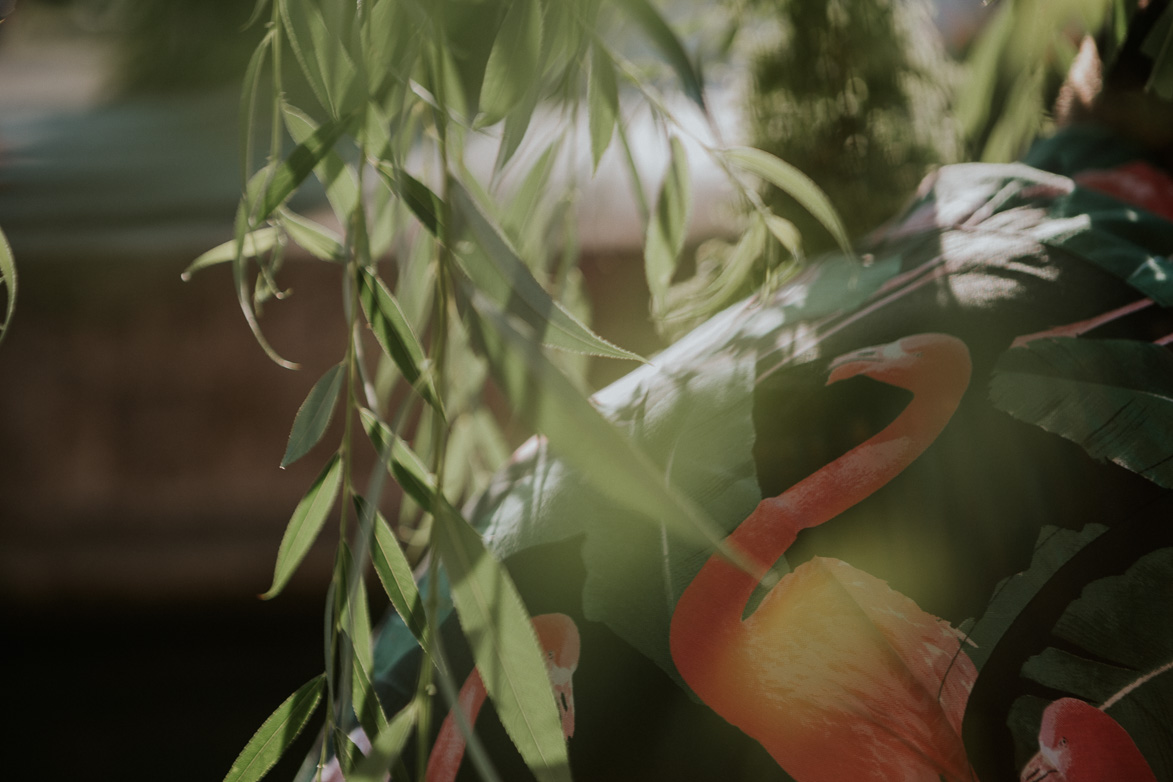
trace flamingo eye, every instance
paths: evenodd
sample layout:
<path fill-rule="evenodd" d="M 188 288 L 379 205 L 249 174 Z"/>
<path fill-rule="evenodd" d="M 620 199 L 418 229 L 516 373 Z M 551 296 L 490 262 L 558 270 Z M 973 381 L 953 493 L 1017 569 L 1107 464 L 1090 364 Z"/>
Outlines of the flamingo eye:
<path fill-rule="evenodd" d="M 1068 743 L 1066 737 L 1061 737 L 1059 740 L 1058 745 L 1060 746 L 1064 746 Z"/>
<path fill-rule="evenodd" d="M 554 654 L 552 650 L 547 650 L 547 657 L 550 661 L 554 659 Z"/>

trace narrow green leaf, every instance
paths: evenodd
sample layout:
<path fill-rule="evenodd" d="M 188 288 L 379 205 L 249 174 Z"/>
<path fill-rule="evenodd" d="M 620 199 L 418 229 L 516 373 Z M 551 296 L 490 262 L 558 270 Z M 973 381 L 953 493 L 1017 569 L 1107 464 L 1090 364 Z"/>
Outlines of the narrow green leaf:
<path fill-rule="evenodd" d="M 281 2 L 282 16 L 294 54 L 319 102 L 335 119 L 355 109 L 366 93 L 365 75 L 361 66 L 361 57 L 352 59 L 346 44 L 353 32 L 353 22 L 356 9 L 354 4 L 321 2 L 323 0 L 299 0 L 299 2 Z"/>
<path fill-rule="evenodd" d="M 717 547 L 734 561 L 741 561 L 723 542 L 724 534 L 702 509 L 670 486 L 665 469 L 656 465 L 597 410 L 543 354 L 533 339 L 518 329 L 525 326 L 507 318 L 484 296 L 466 292 L 474 316 L 469 322 L 477 346 L 485 352 L 499 384 L 512 405 L 539 432 L 545 435 L 553 449 L 600 491 L 655 525 L 662 523 L 686 541 Z M 515 372 L 511 357 L 520 359 L 521 369 Z"/>
<path fill-rule="evenodd" d="M 0 342 L 1 344 L 11 322 L 15 308 L 17 293 L 17 272 L 11 249 L 3 232 L 0 230 L 0 286 L 7 288 L 6 295 L 7 300 L 4 317 L 0 324 Z"/>
<path fill-rule="evenodd" d="M 264 62 L 271 48 L 275 33 L 271 29 L 261 41 L 251 56 L 244 75 L 240 106 L 240 137 L 239 141 L 242 177 L 244 177 L 243 185 L 247 186 L 248 172 L 252 171 L 253 144 L 257 111 L 257 96 Z M 266 0 L 259 0 L 253 12 L 254 16 L 259 15 Z M 247 26 L 251 26 L 256 18 L 251 18 Z"/>
<path fill-rule="evenodd" d="M 330 368 L 314 385 L 296 414 L 285 452 L 280 466 L 284 468 L 302 457 L 319 442 L 330 422 L 345 375 L 343 363 Z"/>
<path fill-rule="evenodd" d="M 542 782 L 571 779 L 566 745 L 546 669 L 530 618 L 505 568 L 487 551 L 479 534 L 446 502 L 434 518 L 433 539 L 450 578 L 453 601 L 476 665 L 503 725 L 529 767 Z"/>
<path fill-rule="evenodd" d="M 688 220 L 691 209 L 691 194 L 687 155 L 681 142 L 673 136 L 668 166 L 661 186 L 654 214 L 648 226 L 645 248 L 645 268 L 647 280 L 656 310 L 661 310 L 677 266 L 687 234 Z"/>
<path fill-rule="evenodd" d="M 354 772 L 347 777 L 348 782 L 383 782 L 389 769 L 397 762 L 416 723 L 418 714 L 416 702 L 412 701 L 389 722 L 386 728 L 373 739 L 371 749 L 364 760 L 360 762 Z"/>
<path fill-rule="evenodd" d="M 339 637 L 340 645 L 349 656 L 352 662 L 352 674 L 351 679 L 353 708 L 364 731 L 370 736 L 378 736 L 388 728 L 388 720 L 374 688 L 371 675 L 370 650 L 368 649 L 365 661 L 361 654 L 356 653 L 359 646 L 357 641 L 353 642 L 344 631 Z"/>
<path fill-rule="evenodd" d="M 515 0 L 507 5 L 507 11 L 486 64 L 480 102 L 482 112 L 481 125 L 492 125 L 504 118 L 522 99 L 533 81 L 541 75 L 541 44 L 542 30 L 541 5 L 535 0 Z"/>
<path fill-rule="evenodd" d="M 990 385 L 990 397 L 995 406 L 1020 419 L 1076 442 L 1094 458 L 1108 459 L 1164 487 L 1173 489 L 1173 356 L 1165 348 L 1149 343 L 1124 340 L 1098 340 L 1060 338 L 1035 340 L 1002 355 Z"/>
<path fill-rule="evenodd" d="M 539 101 L 540 92 L 533 84 L 523 95 L 514 108 L 506 115 L 503 129 L 501 142 L 494 164 L 494 171 L 498 172 L 504 169 L 520 146 L 526 135 Z"/>
<path fill-rule="evenodd" d="M 357 657 L 368 672 L 373 669 L 373 648 L 369 609 L 364 582 L 348 545 L 344 541 L 339 544 L 334 584 L 346 587 L 345 591 L 336 593 L 338 601 L 336 613 L 340 629 L 352 645 L 349 651 Z"/>
<path fill-rule="evenodd" d="M 395 609 L 406 625 L 419 642 L 427 655 L 432 655 L 425 642 L 426 617 L 422 600 L 410 566 L 386 519 L 375 508 L 357 495 L 354 500 L 360 516 L 373 513 L 371 556 L 374 569 Z"/>
<path fill-rule="evenodd" d="M 250 216 L 254 224 L 264 220 L 288 198 L 332 149 L 354 120 L 353 114 L 327 121 L 296 147 L 274 172 L 263 195 L 258 213 Z"/>
<path fill-rule="evenodd" d="M 253 782 L 262 778 L 294 741 L 308 722 L 320 701 L 326 676 L 322 674 L 315 677 L 300 688 L 287 699 L 269 716 L 238 756 L 226 776 L 223 782 Z"/>
<path fill-rule="evenodd" d="M 386 162 L 380 162 L 378 166 L 379 172 L 391 188 L 404 202 L 425 228 L 434 236 L 438 235 L 439 217 L 442 213 L 440 198 L 431 189 L 402 169 L 394 168 Z"/>
<path fill-rule="evenodd" d="M 1173 6 L 1169 6 L 1163 13 L 1142 45 L 1143 52 L 1154 60 L 1150 76 L 1145 88 L 1165 100 L 1173 100 Z"/>
<path fill-rule="evenodd" d="M 190 264 L 180 276 L 185 281 L 189 281 L 195 273 L 209 267 L 235 260 L 238 242 L 234 239 L 223 243 L 203 253 Z M 269 251 L 277 244 L 280 234 L 277 228 L 269 226 L 251 232 L 245 235 L 242 250 L 242 258 L 252 258 Z"/>
<path fill-rule="evenodd" d="M 825 194 L 810 178 L 793 166 L 767 152 L 752 148 L 733 148 L 725 153 L 727 160 L 738 167 L 762 178 L 790 195 L 824 226 L 838 243 L 843 251 L 850 256 L 853 252 L 847 232 L 835 209 Z"/>
<path fill-rule="evenodd" d="M 293 241 L 319 259 L 329 261 L 340 261 L 344 253 L 342 239 L 336 233 L 312 220 L 281 207 L 278 212 L 282 227 Z"/>
<path fill-rule="evenodd" d="M 341 484 L 341 457 L 335 453 L 296 508 L 288 525 L 279 548 L 272 587 L 260 597 L 269 600 L 280 593 L 298 567 L 319 533 L 335 503 Z"/>
<path fill-rule="evenodd" d="M 629 13 L 653 44 L 676 72 L 681 81 L 685 94 L 704 110 L 705 108 L 702 79 L 699 71 L 687 54 L 680 40 L 649 0 L 620 0 L 617 5 Z"/>
<path fill-rule="evenodd" d="M 593 166 L 597 169 L 600 159 L 610 144 L 619 111 L 618 91 L 613 62 L 601 46 L 595 43 L 592 47 L 592 54 L 588 95 L 588 104 L 590 116 L 589 125 L 592 149 Z"/>
<path fill-rule="evenodd" d="M 381 459 L 385 460 L 389 473 L 411 498 L 424 508 L 430 511 L 434 500 L 435 488 L 435 477 L 431 475 L 421 459 L 372 411 L 366 408 L 360 408 L 359 413 L 365 430 Z"/>
<path fill-rule="evenodd" d="M 244 252 L 247 237 L 254 223 L 248 215 L 255 209 L 272 167 L 268 166 L 254 174 L 250 179 L 242 199 L 237 208 L 234 226 L 235 234 L 235 242 L 233 262 L 233 279 L 239 305 L 248 325 L 260 347 L 273 362 L 287 369 L 298 369 L 300 365 L 286 360 L 278 354 L 265 337 L 261 329 L 249 292 L 248 264 Z"/>
<path fill-rule="evenodd" d="M 594 355 L 641 360 L 638 356 L 615 346 L 597 335 L 556 303 L 534 278 L 508 241 L 483 213 L 461 184 L 453 179 L 448 187 L 455 220 L 468 230 L 483 252 L 483 258 L 470 258 L 458 253 L 457 257 L 462 269 L 478 290 L 534 328 L 544 344 L 567 350 Z"/>
<path fill-rule="evenodd" d="M 769 214 L 764 217 L 764 222 L 771 235 L 788 250 L 795 259 L 803 258 L 801 239 L 801 235 L 794 223 L 774 214 Z"/>
<path fill-rule="evenodd" d="M 245 23 L 241 29 L 246 30 L 258 21 L 265 8 L 268 6 L 269 0 L 257 0 L 248 20 Z"/>
<path fill-rule="evenodd" d="M 360 200 L 357 176 L 336 151 L 329 150 L 313 170 L 326 191 L 327 198 L 339 222 L 345 226 Z M 286 127 L 294 141 L 300 144 L 307 142 L 318 129 L 312 119 L 303 113 L 289 106 L 284 106 L 283 113 Z"/>
<path fill-rule="evenodd" d="M 394 297 L 378 277 L 368 269 L 362 269 L 359 282 L 359 295 L 363 311 L 379 344 L 396 365 L 407 380 L 431 405 L 443 414 L 443 405 L 437 394 L 430 375 L 425 375 L 423 369 L 426 360 L 423 349 Z"/>
<path fill-rule="evenodd" d="M 624 155 L 625 167 L 631 180 L 631 192 L 636 202 L 642 222 L 646 224 L 650 221 L 651 217 L 650 207 L 645 194 L 638 168 L 632 150 L 625 123 L 618 121 L 616 128 Z"/>

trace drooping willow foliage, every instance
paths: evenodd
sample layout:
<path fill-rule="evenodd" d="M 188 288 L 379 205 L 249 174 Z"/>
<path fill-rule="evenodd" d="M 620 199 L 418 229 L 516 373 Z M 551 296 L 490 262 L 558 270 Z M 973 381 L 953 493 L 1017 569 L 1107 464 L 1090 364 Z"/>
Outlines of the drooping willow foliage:
<path fill-rule="evenodd" d="M 470 2 L 261 0 L 253 16 L 268 25 L 243 77 L 241 150 L 246 172 L 234 239 L 196 259 L 187 274 L 216 263 L 231 263 L 241 309 L 262 347 L 281 366 L 295 366 L 268 345 L 258 315 L 261 305 L 283 294 L 278 276 L 290 242 L 337 269 L 349 329 L 337 362 L 314 386 L 294 420 L 284 463 L 297 461 L 319 442 L 335 414 L 346 419 L 341 442 L 290 518 L 266 598 L 276 598 L 325 527 L 337 529 L 337 558 L 328 610 L 325 671 L 285 702 L 241 754 L 228 779 L 255 779 L 264 773 L 316 712 L 352 779 L 377 779 L 396 762 L 415 726 L 429 724 L 435 683 L 450 699 L 456 694 L 436 635 L 434 593 L 418 593 L 412 570 L 418 552 L 429 549 L 428 569 L 444 568 L 472 652 L 507 731 L 539 779 L 569 778 L 565 744 L 529 619 L 507 575 L 457 509 L 483 467 L 496 466 L 504 451 L 483 393 L 490 377 L 522 416 L 606 493 L 654 518 L 671 518 L 687 529 L 712 529 L 703 512 L 664 484 L 659 469 L 595 411 L 559 354 L 586 354 L 633 362 L 640 359 L 594 334 L 582 319 L 569 199 L 575 172 L 555 188 L 553 174 L 581 133 L 595 165 L 611 144 L 621 145 L 637 179 L 620 93 L 631 94 L 665 131 L 671 158 L 656 200 L 647 207 L 647 282 L 657 303 L 668 294 L 683 245 L 691 208 L 681 124 L 658 91 L 653 71 L 667 69 L 701 117 L 707 109 L 699 68 L 658 10 L 643 0 Z M 400 714 L 386 716 L 371 685 L 371 622 L 361 575 L 372 566 L 426 654 L 415 698 Z M 774 240 L 794 245 L 794 229 L 767 209 L 753 190 L 757 176 L 789 191 L 846 247 L 847 235 L 826 197 L 800 172 L 759 149 L 706 149 L 754 209 L 751 219 Z M 288 209 L 288 200 L 311 175 L 323 186 L 339 231 Z M 379 513 L 383 483 L 390 477 L 422 514 L 392 525 Z M 538 116 L 564 131 L 520 156 Z M 374 743 L 364 758 L 345 735 L 354 714 Z M 472 149 L 490 145 L 495 160 L 488 175 L 473 173 Z M 380 464 L 372 475 L 359 474 L 355 454 L 373 447 Z M 268 125 L 268 149 L 253 149 L 258 128 Z M 652 69 L 625 53 L 642 50 Z M 413 543 L 406 557 L 395 532 Z"/>
<path fill-rule="evenodd" d="M 490 381 L 555 450 L 608 496 L 685 534 L 717 535 L 702 511 L 663 482 L 661 470 L 590 406 L 570 354 L 640 360 L 590 331 L 576 265 L 572 196 L 579 173 L 567 161 L 576 147 L 588 148 L 594 166 L 612 145 L 622 149 L 646 215 L 645 269 L 654 313 L 702 315 L 740 293 L 763 255 L 778 269 L 804 258 L 804 236 L 817 229 L 849 253 L 849 231 L 823 192 L 800 169 L 765 150 L 701 145 L 746 205 L 744 227 L 716 274 L 682 290 L 677 279 L 691 208 L 685 127 L 662 94 L 664 69 L 701 118 L 709 112 L 699 63 L 649 0 L 258 0 L 252 22 L 266 26 L 243 79 L 241 146 L 245 172 L 234 240 L 196 259 L 188 274 L 215 263 L 231 263 L 241 309 L 261 346 L 281 366 L 295 366 L 268 345 L 258 314 L 263 303 L 283 295 L 279 269 L 291 242 L 335 269 L 349 327 L 337 361 L 315 384 L 294 420 L 284 463 L 302 458 L 320 441 L 335 415 L 345 419 L 341 440 L 294 511 L 278 553 L 269 599 L 279 595 L 315 540 L 328 533 L 338 541 L 325 625 L 326 669 L 283 703 L 243 750 L 226 779 L 261 778 L 302 729 L 316 720 L 351 779 L 378 780 L 396 764 L 414 732 L 422 762 L 432 712 L 456 696 L 437 633 L 434 586 L 419 592 L 414 567 L 445 571 L 463 630 L 504 727 L 539 780 L 570 779 L 565 743 L 528 615 L 507 574 L 458 510 L 463 499 L 504 455 L 502 440 L 484 400 Z M 371 619 L 362 577 L 371 567 L 425 654 L 414 697 L 400 713 L 387 715 L 372 688 Z M 651 114 L 666 137 L 670 160 L 655 200 L 644 200 L 627 124 L 635 103 Z M 289 199 L 310 176 L 321 182 L 333 214 L 332 227 L 290 210 Z M 859 105 L 884 114 L 900 80 L 866 84 L 846 70 L 838 78 Z M 1013 138 L 1028 125 L 1016 114 L 977 116 L 985 81 L 963 105 L 968 129 L 998 115 L 990 138 Z M 809 231 L 757 190 L 760 181 L 779 189 L 812 220 Z M 391 524 L 380 512 L 385 481 L 401 486 L 406 510 Z M 902 159 L 910 170 L 929 162 L 931 142 L 913 134 Z M 364 756 L 346 735 L 355 715 L 374 745 Z M 374 449 L 379 465 L 369 476 L 355 467 L 359 449 Z M 858 150 L 869 150 L 865 129 L 847 135 Z M 485 173 L 473 163 L 488 145 L 493 163 Z M 781 112 L 802 106 L 794 87 Z M 535 139 L 537 123 L 563 131 Z M 1030 54 L 1049 64 L 1052 49 L 1034 48 Z M 487 762 L 473 741 L 469 753 L 482 768 Z M 259 129 L 268 139 L 267 150 L 254 149 Z M 980 68 L 992 43 L 974 53 Z M 887 9 L 874 24 L 894 26 Z M 806 24 L 795 2 L 793 24 Z"/>

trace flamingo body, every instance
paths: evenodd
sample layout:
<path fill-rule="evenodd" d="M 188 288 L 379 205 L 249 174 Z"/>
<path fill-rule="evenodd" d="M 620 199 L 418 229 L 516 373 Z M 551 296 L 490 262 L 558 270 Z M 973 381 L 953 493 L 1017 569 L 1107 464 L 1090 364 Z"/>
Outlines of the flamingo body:
<path fill-rule="evenodd" d="M 835 559 L 814 558 L 780 580 L 747 619 L 741 616 L 759 581 L 803 529 L 821 524 L 866 498 L 902 471 L 935 439 L 952 415 L 969 381 L 970 363 L 965 345 L 953 337 L 933 334 L 910 337 L 893 344 L 857 351 L 835 361 L 828 383 L 860 374 L 914 391 L 914 401 L 886 429 L 777 497 L 765 500 L 726 540 L 753 564 L 755 572 L 745 573 L 719 555 L 713 555 L 685 590 L 674 613 L 670 633 L 671 654 L 682 676 L 702 701 L 761 743 L 788 773 L 800 782 L 829 782 L 847 779 L 911 782 L 970 779 L 970 771 L 960 736 L 961 717 L 977 671 L 961 649 L 957 632 L 878 579 Z"/>

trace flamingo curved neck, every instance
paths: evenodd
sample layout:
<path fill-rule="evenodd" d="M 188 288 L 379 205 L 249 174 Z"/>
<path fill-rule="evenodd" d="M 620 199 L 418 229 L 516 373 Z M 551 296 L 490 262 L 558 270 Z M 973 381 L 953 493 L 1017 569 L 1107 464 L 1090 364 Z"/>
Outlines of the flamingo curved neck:
<path fill-rule="evenodd" d="M 897 418 L 884 429 L 775 498 L 763 500 L 726 540 L 746 557 L 755 570 L 747 573 L 718 554 L 710 558 L 682 595 L 673 614 L 673 657 L 687 681 L 690 660 L 701 664 L 715 648 L 723 648 L 729 641 L 728 634 L 739 632 L 744 609 L 761 580 L 795 540 L 800 531 L 832 519 L 871 495 L 905 469 L 936 439 L 953 414 L 968 383 L 968 371 L 963 372 L 957 382 L 942 380 L 927 388 L 922 382 L 914 391 L 914 397 Z"/>

